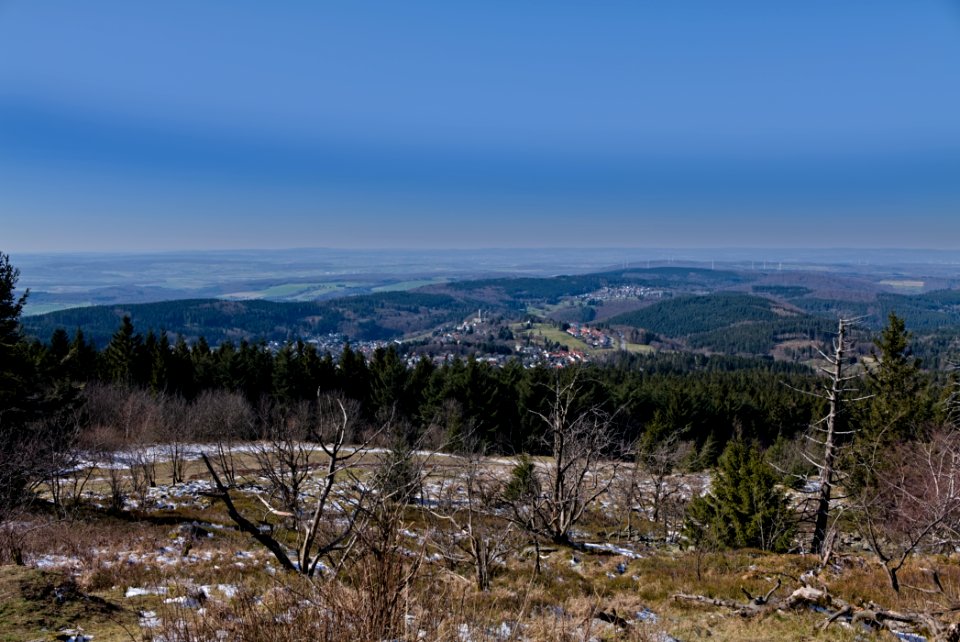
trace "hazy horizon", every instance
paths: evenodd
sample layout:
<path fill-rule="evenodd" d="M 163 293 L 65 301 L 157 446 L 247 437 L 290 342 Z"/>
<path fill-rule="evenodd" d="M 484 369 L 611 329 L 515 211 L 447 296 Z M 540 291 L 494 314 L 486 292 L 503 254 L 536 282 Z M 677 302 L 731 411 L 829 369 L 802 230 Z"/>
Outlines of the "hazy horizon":
<path fill-rule="evenodd" d="M 0 206 L 3 251 L 163 251 L 321 246 L 341 249 L 618 247 L 956 248 L 960 243 L 960 85 L 960 10 L 950 1 L 846 3 L 685 0 L 667 5 L 553 3 L 548 6 L 357 3 L 342 6 L 167 2 L 158 6 L 99 0 L 79 4 L 7 0 L 0 4 Z"/>

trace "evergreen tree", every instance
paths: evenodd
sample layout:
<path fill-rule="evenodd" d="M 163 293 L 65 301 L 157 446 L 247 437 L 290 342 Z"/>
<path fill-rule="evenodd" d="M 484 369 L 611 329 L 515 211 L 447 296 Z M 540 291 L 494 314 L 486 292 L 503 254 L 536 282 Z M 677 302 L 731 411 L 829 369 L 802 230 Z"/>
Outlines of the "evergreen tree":
<path fill-rule="evenodd" d="M 15 441 L 14 433 L 22 429 L 23 424 L 29 419 L 34 375 L 29 354 L 29 347 L 21 332 L 20 318 L 28 293 L 17 296 L 15 291 L 20 272 L 9 261 L 9 256 L 0 252 L 0 432 L 0 440 L 7 443 L 7 450 L 0 442 L 0 457 L 10 456 L 13 451 L 8 450 Z"/>
<path fill-rule="evenodd" d="M 205 338 L 202 334 L 193 345 L 190 351 L 190 357 L 193 375 L 193 382 L 197 393 L 203 390 L 208 390 L 220 387 L 229 388 L 221 384 L 216 360 Z"/>
<path fill-rule="evenodd" d="M 370 392 L 370 382 L 369 371 L 363 354 L 353 350 L 349 344 L 345 344 L 340 356 L 337 366 L 339 388 L 349 398 L 360 402 L 362 406 L 366 407 Z"/>
<path fill-rule="evenodd" d="M 64 362 L 64 366 L 67 371 L 66 376 L 72 381 L 82 383 L 94 379 L 96 374 L 98 354 L 95 344 L 87 341 L 82 330 L 78 327 L 71 342 L 68 355 Z"/>
<path fill-rule="evenodd" d="M 757 444 L 748 446 L 739 435 L 729 442 L 721 457 L 708 494 L 693 501 L 690 506 L 686 531 L 689 538 L 694 541 L 713 540 L 722 546 L 736 548 L 750 547 L 781 552 L 789 548 L 792 532 L 792 520 L 784 493 L 777 488 L 777 476 L 765 462 Z"/>
<path fill-rule="evenodd" d="M 171 351 L 168 337 L 166 331 L 161 331 L 159 338 L 154 341 L 145 352 L 144 358 L 149 360 L 149 385 L 152 392 L 156 393 L 167 392 L 170 388 L 170 373 Z"/>
<path fill-rule="evenodd" d="M 178 335 L 177 340 L 169 356 L 167 367 L 168 385 L 171 390 L 190 400 L 194 399 L 199 393 L 197 385 L 193 362 L 190 348 L 182 335 Z"/>
<path fill-rule="evenodd" d="M 876 364 L 867 374 L 869 392 L 873 395 L 866 406 L 866 416 L 861 419 L 860 435 L 865 441 L 889 443 L 917 436 L 925 420 L 929 419 L 932 413 L 932 400 L 925 389 L 920 367 L 920 360 L 912 357 L 910 346 L 912 335 L 906 330 L 904 320 L 891 311 L 887 324 L 875 341 L 872 355 Z"/>
<path fill-rule="evenodd" d="M 136 382 L 137 360 L 140 353 L 143 340 L 140 335 L 136 334 L 130 316 L 125 314 L 120 325 L 101 355 L 101 375 L 105 380 L 126 386 L 131 386 Z"/>
<path fill-rule="evenodd" d="M 891 311 L 887 324 L 875 342 L 871 355 L 875 363 L 867 371 L 866 377 L 868 398 L 865 404 L 857 406 L 850 420 L 855 437 L 842 462 L 846 478 L 844 484 L 847 493 L 863 504 L 863 498 L 876 494 L 881 473 L 890 466 L 890 454 L 900 442 L 919 437 L 933 416 L 934 398 L 924 381 L 920 368 L 920 360 L 912 357 L 910 348 L 911 334 L 906 330 L 904 321 Z"/>
<path fill-rule="evenodd" d="M 272 393 L 274 398 L 281 404 L 286 404 L 296 399 L 298 395 L 298 383 L 299 375 L 297 365 L 297 360 L 292 343 L 286 342 L 275 354 L 273 360 L 273 372 Z"/>
<path fill-rule="evenodd" d="M 406 365 L 400 358 L 394 345 L 392 345 L 387 348 L 377 348 L 369 365 L 370 383 L 370 398 L 373 405 L 373 414 L 396 410 L 401 416 L 406 418 L 412 414 L 413 409 L 408 407 L 411 400 L 404 397 L 408 376 Z"/>
<path fill-rule="evenodd" d="M 0 511 L 21 502 L 28 497 L 31 484 L 44 474 L 43 464 L 50 461 L 50 454 L 63 447 L 64 437 L 56 420 L 59 412 L 75 399 L 75 390 L 70 386 L 54 381 L 46 381 L 41 372 L 45 350 L 33 350 L 22 334 L 20 320 L 27 293 L 17 296 L 15 291 L 20 271 L 10 264 L 8 255 L 0 253 Z"/>

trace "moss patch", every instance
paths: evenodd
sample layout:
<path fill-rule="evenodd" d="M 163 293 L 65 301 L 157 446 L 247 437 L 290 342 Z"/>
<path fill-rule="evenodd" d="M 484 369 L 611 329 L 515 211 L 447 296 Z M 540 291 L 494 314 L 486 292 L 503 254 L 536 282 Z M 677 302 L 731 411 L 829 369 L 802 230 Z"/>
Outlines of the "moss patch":
<path fill-rule="evenodd" d="M 131 639 L 124 627 L 132 631 L 137 631 L 135 614 L 127 612 L 117 605 L 97 596 L 83 593 L 74 581 L 60 573 L 15 566 L 0 566 L 0 641 L 55 640 L 62 629 L 81 629 L 99 642 L 107 642 Z"/>

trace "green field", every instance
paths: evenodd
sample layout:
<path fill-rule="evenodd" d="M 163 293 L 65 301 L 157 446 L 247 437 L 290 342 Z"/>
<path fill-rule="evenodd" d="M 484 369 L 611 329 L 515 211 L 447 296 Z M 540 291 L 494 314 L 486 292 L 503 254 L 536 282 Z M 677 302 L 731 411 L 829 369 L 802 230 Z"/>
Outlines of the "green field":
<path fill-rule="evenodd" d="M 90 303 L 50 303 L 30 304 L 28 298 L 28 303 L 24 309 L 23 316 L 26 317 L 75 308 L 86 307 L 94 304 Z"/>
<path fill-rule="evenodd" d="M 357 284 L 331 282 L 321 283 L 295 283 L 279 284 L 260 290 L 241 291 L 224 294 L 219 298 L 236 299 L 260 299 L 309 300 L 354 286 Z"/>
<path fill-rule="evenodd" d="M 433 279 L 423 279 L 402 281 L 375 287 L 371 291 L 375 293 L 395 291 L 404 291 L 411 290 L 425 286 L 448 282 L 448 280 L 443 278 L 435 278 Z"/>
<path fill-rule="evenodd" d="M 534 339 L 538 337 L 563 345 L 569 350 L 581 351 L 589 355 L 597 355 L 610 354 L 619 350 L 619 342 L 615 337 L 613 348 L 597 348 L 590 346 L 583 341 L 550 324 L 534 324 L 528 331 L 523 324 L 515 324 L 511 329 L 519 336 L 527 335 Z M 651 354 L 656 351 L 652 346 L 639 344 L 627 343 L 625 348 L 632 353 L 640 353 Z"/>

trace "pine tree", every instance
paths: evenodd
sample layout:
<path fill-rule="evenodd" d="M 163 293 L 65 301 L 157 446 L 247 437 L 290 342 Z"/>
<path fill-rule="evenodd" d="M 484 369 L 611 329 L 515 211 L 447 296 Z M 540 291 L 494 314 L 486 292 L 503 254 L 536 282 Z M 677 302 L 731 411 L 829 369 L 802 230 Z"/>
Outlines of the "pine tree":
<path fill-rule="evenodd" d="M 729 442 L 721 456 L 713 478 L 710 493 L 695 499 L 690 506 L 686 534 L 693 541 L 713 540 L 722 546 L 736 548 L 750 547 L 781 552 L 789 548 L 792 532 L 792 521 L 785 495 L 777 486 L 777 476 L 764 460 L 759 448 L 755 443 L 749 446 L 738 436 Z"/>
<path fill-rule="evenodd" d="M 40 373 L 44 350 L 31 351 L 31 347 L 22 334 L 20 320 L 27 294 L 15 295 L 20 271 L 10 264 L 8 255 L 0 252 L 0 514 L 7 508 L 22 501 L 29 495 L 28 490 L 32 481 L 42 474 L 40 464 L 47 460 L 46 453 L 57 446 L 59 436 L 55 434 L 45 435 L 38 430 L 39 418 L 50 416 L 49 426 L 55 426 L 53 418 L 62 406 L 69 401 L 67 389 L 52 395 Z"/>
<path fill-rule="evenodd" d="M 101 355 L 101 371 L 104 379 L 121 385 L 130 386 L 135 383 L 136 369 L 136 363 L 142 344 L 142 337 L 134 332 L 134 327 L 128 315 L 123 317 L 120 326 Z"/>
<path fill-rule="evenodd" d="M 377 348 L 369 365 L 370 391 L 370 399 L 374 408 L 374 414 L 398 410 L 401 417 L 407 417 L 410 410 L 406 406 L 405 391 L 408 375 L 405 363 L 400 358 L 395 347 L 391 345 L 387 348 Z"/>
<path fill-rule="evenodd" d="M 924 389 L 920 368 L 920 360 L 912 357 L 910 346 L 912 334 L 906 330 L 904 320 L 891 311 L 887 324 L 875 341 L 872 353 L 876 365 L 868 374 L 867 379 L 872 397 L 869 403 L 861 434 L 865 439 L 889 443 L 917 436 L 923 422 L 930 417 L 932 404 Z"/>
<path fill-rule="evenodd" d="M 0 253 L 0 421 L 5 423 L 13 420 L 13 415 L 18 414 L 24 401 L 26 379 L 29 373 L 26 345 L 21 332 L 20 317 L 27 298 L 28 291 L 17 297 L 15 291 L 20 271 L 10 264 L 8 255 Z"/>
<path fill-rule="evenodd" d="M 28 293 L 16 296 L 15 290 L 19 275 L 19 270 L 10 264 L 8 255 L 0 253 L 0 432 L 0 441 L 7 442 L 13 439 L 13 434 L 27 418 L 30 393 L 30 382 L 32 378 L 28 348 L 21 332 L 20 318 Z M 10 453 L 0 450 L 0 458 Z M 0 449 L 5 447 L 0 442 Z"/>
<path fill-rule="evenodd" d="M 191 357 L 191 351 L 182 335 L 178 335 L 175 345 L 169 355 L 167 370 L 168 384 L 173 392 L 177 393 L 189 400 L 194 399 L 198 393 L 194 368 L 194 364 Z"/>

